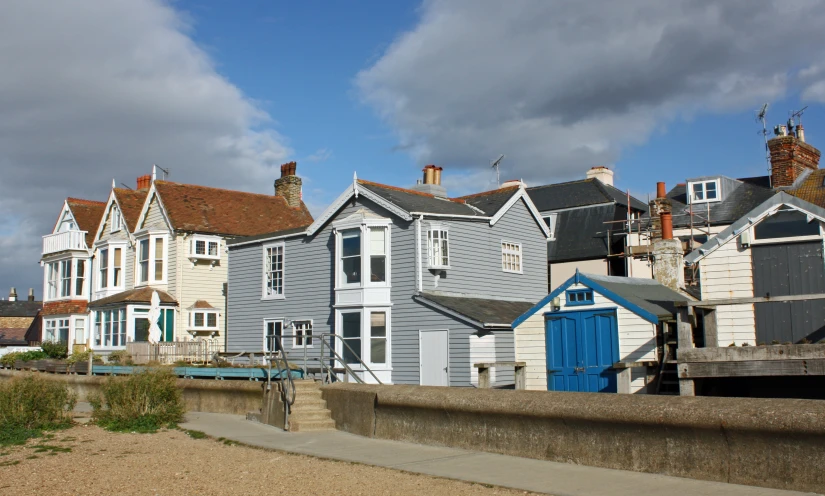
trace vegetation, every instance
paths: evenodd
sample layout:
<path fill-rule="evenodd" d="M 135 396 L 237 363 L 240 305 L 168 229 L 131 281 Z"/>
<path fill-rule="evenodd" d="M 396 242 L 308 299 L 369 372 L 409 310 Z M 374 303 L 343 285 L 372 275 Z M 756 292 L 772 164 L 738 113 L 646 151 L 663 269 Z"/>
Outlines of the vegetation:
<path fill-rule="evenodd" d="M 204 439 L 208 437 L 204 432 L 195 430 L 185 430 L 186 434 L 190 436 L 191 438 L 196 439 Z"/>
<path fill-rule="evenodd" d="M 132 365 L 132 355 L 125 350 L 116 350 L 111 353 L 108 357 L 108 361 L 115 364 L 120 365 Z"/>
<path fill-rule="evenodd" d="M 48 358 L 55 359 L 65 359 L 68 355 L 68 344 L 64 342 L 56 342 L 46 341 L 41 344 L 41 348 Z"/>
<path fill-rule="evenodd" d="M 92 360 L 99 360 L 100 356 L 92 353 L 92 352 L 87 350 L 82 352 L 76 352 L 69 356 L 65 362 L 69 365 L 74 365 L 80 363 L 87 363 L 91 357 Z"/>
<path fill-rule="evenodd" d="M 6 382 L 0 382 L 0 445 L 23 444 L 27 439 L 40 436 L 42 431 L 67 427 L 71 425 L 71 413 L 76 402 L 75 395 L 63 384 L 33 375 L 14 378 Z"/>
<path fill-rule="evenodd" d="M 90 396 L 89 401 L 93 408 L 93 419 L 101 426 L 109 430 L 146 433 L 154 432 L 163 427 L 175 427 L 182 419 L 185 411 L 181 391 L 176 384 L 177 377 L 167 367 L 157 369 L 149 369 L 124 377 L 109 377 L 101 387 L 101 394 Z"/>

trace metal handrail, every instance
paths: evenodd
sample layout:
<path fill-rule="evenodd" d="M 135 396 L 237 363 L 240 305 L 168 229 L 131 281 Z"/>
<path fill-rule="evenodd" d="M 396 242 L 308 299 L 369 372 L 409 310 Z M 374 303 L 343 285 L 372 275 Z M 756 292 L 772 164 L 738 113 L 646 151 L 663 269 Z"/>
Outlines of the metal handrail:
<path fill-rule="evenodd" d="M 279 377 L 280 388 L 282 399 L 284 403 L 284 429 L 289 431 L 289 419 L 290 407 L 294 404 L 296 391 L 291 371 L 281 337 L 277 335 L 267 336 L 270 341 L 267 359 L 268 365 L 267 390 L 271 390 L 271 373 L 273 359 L 276 363 Z M 279 352 L 273 352 L 274 342 L 277 342 Z M 284 373 L 286 371 L 286 378 Z"/>
<path fill-rule="evenodd" d="M 357 382 L 362 383 L 364 382 L 349 366 L 345 360 L 340 356 L 332 345 L 326 343 L 325 337 L 329 337 L 340 340 L 341 342 L 353 355 L 358 357 L 358 362 L 375 380 L 379 384 L 383 384 L 372 370 L 362 361 L 360 354 L 356 353 L 341 336 L 333 333 L 323 333 L 318 335 L 321 336 L 322 349 L 321 352 L 323 358 L 323 350 L 325 345 L 329 347 L 332 353 L 334 358 L 344 366 L 345 370 L 355 378 Z"/>

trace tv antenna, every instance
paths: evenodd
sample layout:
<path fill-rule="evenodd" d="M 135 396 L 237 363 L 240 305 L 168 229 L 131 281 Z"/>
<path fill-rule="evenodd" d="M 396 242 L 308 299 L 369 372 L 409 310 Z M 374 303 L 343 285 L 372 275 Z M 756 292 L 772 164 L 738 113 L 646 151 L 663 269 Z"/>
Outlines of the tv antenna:
<path fill-rule="evenodd" d="M 161 170 L 162 171 L 164 175 L 163 180 L 165 181 L 170 174 L 170 170 L 169 169 L 165 169 L 155 164 L 153 164 L 153 168 L 154 167 Z"/>
<path fill-rule="evenodd" d="M 797 120 L 800 125 L 802 124 L 802 116 L 804 112 L 809 106 L 806 106 L 799 110 L 789 112 L 790 115 L 788 124 L 790 132 L 794 124 L 794 120 Z"/>
<path fill-rule="evenodd" d="M 769 173 L 771 171 L 770 156 L 768 144 L 767 132 L 766 115 L 769 104 L 766 103 L 757 111 L 756 120 L 762 123 L 762 129 L 758 134 L 762 134 L 764 141 L 766 161 Z"/>
<path fill-rule="evenodd" d="M 121 181 L 121 185 L 125 188 L 131 190 L 132 190 L 132 188 L 126 184 L 122 182 Z"/>
<path fill-rule="evenodd" d="M 500 182 L 500 164 L 506 156 L 502 153 L 496 160 L 492 162 L 491 167 L 495 169 L 496 173 L 496 183 L 497 187 L 499 187 L 501 183 Z"/>

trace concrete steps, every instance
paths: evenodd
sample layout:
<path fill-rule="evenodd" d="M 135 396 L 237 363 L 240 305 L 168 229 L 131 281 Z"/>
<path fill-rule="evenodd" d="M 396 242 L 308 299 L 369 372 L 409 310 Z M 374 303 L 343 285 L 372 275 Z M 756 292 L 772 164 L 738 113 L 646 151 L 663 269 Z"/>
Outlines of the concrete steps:
<path fill-rule="evenodd" d="M 289 423 L 289 431 L 296 432 L 335 430 L 335 422 L 331 417 L 331 413 L 327 408 L 326 401 L 322 399 L 322 393 L 320 389 L 320 384 L 312 380 L 295 380 L 295 400 L 290 410 Z"/>

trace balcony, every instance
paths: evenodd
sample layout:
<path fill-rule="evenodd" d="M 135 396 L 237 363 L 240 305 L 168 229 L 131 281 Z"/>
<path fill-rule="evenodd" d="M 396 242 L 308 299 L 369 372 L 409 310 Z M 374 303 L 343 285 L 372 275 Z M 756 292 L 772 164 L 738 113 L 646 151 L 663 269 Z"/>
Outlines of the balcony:
<path fill-rule="evenodd" d="M 46 255 L 68 250 L 87 250 L 85 239 L 87 231 L 72 230 L 49 235 L 43 236 L 43 248 L 42 255 Z"/>

